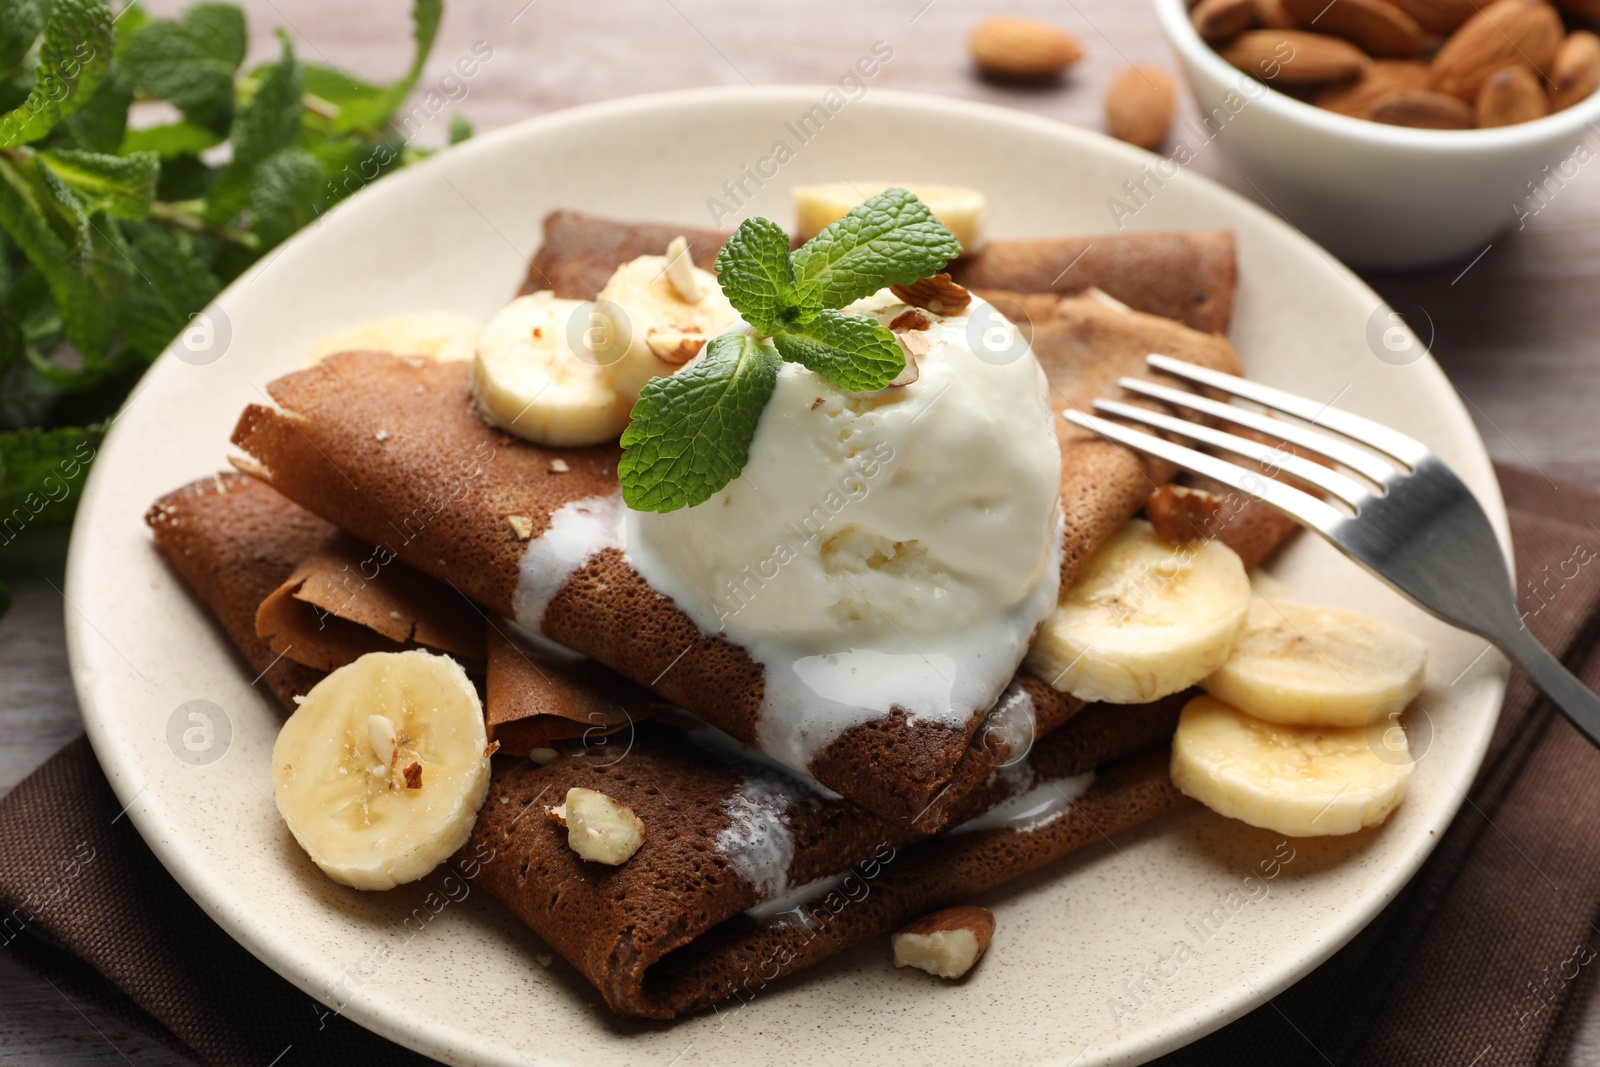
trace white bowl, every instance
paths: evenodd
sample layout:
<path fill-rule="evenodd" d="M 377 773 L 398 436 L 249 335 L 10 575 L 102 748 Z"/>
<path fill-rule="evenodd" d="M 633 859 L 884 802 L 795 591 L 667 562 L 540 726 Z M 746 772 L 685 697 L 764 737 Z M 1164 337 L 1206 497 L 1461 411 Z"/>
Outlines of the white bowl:
<path fill-rule="evenodd" d="M 1185 0 L 1154 0 L 1163 28 L 1179 56 L 1202 117 L 1215 116 L 1203 125 L 1185 125 L 1176 132 L 1168 156 L 1181 163 L 1184 149 L 1196 151 L 1213 140 L 1257 197 L 1349 264 L 1368 267 L 1415 268 L 1481 252 L 1506 227 L 1520 228 L 1596 157 L 1585 141 L 1600 115 L 1600 94 L 1534 122 L 1491 129 L 1456 131 L 1412 129 L 1356 119 L 1307 104 L 1271 89 L 1229 64 L 1193 30 Z"/>

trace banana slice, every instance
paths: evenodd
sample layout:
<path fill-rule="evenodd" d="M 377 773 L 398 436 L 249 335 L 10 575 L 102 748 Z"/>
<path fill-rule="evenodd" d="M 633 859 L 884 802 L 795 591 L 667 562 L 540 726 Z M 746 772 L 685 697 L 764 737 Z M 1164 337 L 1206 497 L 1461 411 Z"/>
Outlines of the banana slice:
<path fill-rule="evenodd" d="M 310 366 L 337 352 L 366 350 L 387 352 L 400 356 L 424 357 L 444 361 L 473 359 L 482 323 L 475 318 L 451 312 L 434 311 L 401 315 L 370 321 L 349 329 L 330 334 L 314 344 L 304 357 L 304 365 Z"/>
<path fill-rule="evenodd" d="M 1366 728 L 1291 726 L 1260 721 L 1211 696 L 1199 696 L 1184 706 L 1172 745 L 1171 777 L 1181 791 L 1222 815 L 1295 837 L 1349 834 L 1383 821 L 1402 801 L 1412 768 L 1402 730 L 1373 731 Z"/>
<path fill-rule="evenodd" d="M 1424 641 L 1385 621 L 1345 608 L 1307 605 L 1283 600 L 1268 602 L 1258 597 L 1251 607 L 1246 625 L 1225 663 L 1201 685 L 1208 693 L 1256 717 L 1273 722 L 1308 725 L 1364 726 L 1406 707 L 1422 688 L 1427 651 Z"/>
<path fill-rule="evenodd" d="M 1222 666 L 1246 618 L 1252 600 L 1249 582 L 1239 556 L 1218 541 L 1199 541 L 1177 548 L 1161 539 L 1147 520 L 1130 520 L 1090 557 L 1034 640 L 1025 665 L 1052 686 L 1085 700 L 1127 704 L 1148 702 L 1196 684 Z"/>
<path fill-rule="evenodd" d="M 715 275 L 692 265 L 681 237 L 674 240 L 666 256 L 642 256 L 618 268 L 597 297 L 597 307 L 618 306 L 626 317 L 627 347 L 622 357 L 604 366 L 615 389 L 632 403 L 650 378 L 673 374 L 697 354 L 711 338 L 733 325 L 740 318 L 723 294 Z"/>
<path fill-rule="evenodd" d="M 280 730 L 271 758 L 274 800 L 295 838 L 322 870 L 337 882 L 359 889 L 383 890 L 424 877 L 466 842 L 489 786 L 489 763 L 482 706 L 472 682 L 454 659 L 421 651 L 367 654 L 319 681 Z"/>
<path fill-rule="evenodd" d="M 472 391 L 481 415 L 491 424 L 532 442 L 554 446 L 586 446 L 616 439 L 627 425 L 634 398 L 619 393 L 599 363 L 602 358 L 584 344 L 608 327 L 588 325 L 597 308 L 587 302 L 556 298 L 547 290 L 514 299 L 487 324 L 479 338 L 471 378 Z"/>
<path fill-rule="evenodd" d="M 824 184 L 794 186 L 793 191 L 799 237 L 806 241 L 863 201 L 892 187 L 904 188 L 924 202 L 939 221 L 955 235 L 966 255 L 978 249 L 983 239 L 987 213 L 986 198 L 978 190 L 967 187 L 931 184 L 880 182 L 841 182 Z"/>

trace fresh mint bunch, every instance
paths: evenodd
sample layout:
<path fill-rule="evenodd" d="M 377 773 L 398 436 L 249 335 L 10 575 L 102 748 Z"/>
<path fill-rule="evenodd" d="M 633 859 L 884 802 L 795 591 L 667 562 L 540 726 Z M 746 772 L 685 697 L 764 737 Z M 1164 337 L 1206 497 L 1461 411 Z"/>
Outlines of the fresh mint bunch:
<path fill-rule="evenodd" d="M 429 153 L 410 146 L 399 109 L 416 86 L 442 19 L 442 0 L 412 0 L 415 53 L 399 80 L 379 86 L 331 68 L 301 62 L 285 39 L 275 62 L 242 70 L 248 44 L 245 15 L 234 3 L 195 2 L 176 19 L 155 19 L 131 1 L 116 14 L 106 0 L 0 0 L 0 519 L 0 546 L 26 529 L 58 527 L 70 519 L 87 463 L 109 419 L 150 361 L 240 272 L 338 201 L 379 176 Z M 128 129 L 129 108 L 145 100 L 168 101 L 182 118 L 147 129 Z M 470 135 L 470 126 L 451 121 L 451 143 Z M 206 150 L 226 145 L 225 163 Z"/>
<path fill-rule="evenodd" d="M 789 236 L 773 221 L 758 217 L 743 222 L 720 251 L 715 264 L 724 295 L 751 327 L 714 338 L 703 355 L 683 371 L 647 382 L 621 440 L 624 452 L 618 471 L 626 504 L 636 510 L 666 512 L 703 503 L 739 475 L 746 463 L 759 418 L 775 387 L 779 362 L 797 362 L 846 390 L 865 393 L 883 388 L 904 369 L 904 353 L 892 332 L 873 319 L 843 314 L 836 310 L 891 285 L 909 285 L 938 271 L 961 251 L 959 242 L 912 193 L 893 187 L 865 201 L 791 254 Z"/>

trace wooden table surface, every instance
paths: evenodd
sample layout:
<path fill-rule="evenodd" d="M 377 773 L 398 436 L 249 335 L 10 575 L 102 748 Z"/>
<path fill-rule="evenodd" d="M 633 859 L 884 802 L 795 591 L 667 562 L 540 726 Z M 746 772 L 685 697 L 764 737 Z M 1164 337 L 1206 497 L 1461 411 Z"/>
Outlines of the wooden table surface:
<path fill-rule="evenodd" d="M 726 0 L 457 0 L 450 4 L 420 91 L 436 85 L 447 67 L 481 40 L 494 52 L 454 107 L 484 130 L 561 108 L 628 95 L 693 86 L 832 82 L 878 39 L 893 45 L 895 55 L 872 85 L 981 100 L 1100 130 L 1103 88 L 1128 63 L 1152 63 L 1177 70 L 1149 3 L 1130 0 L 1015 1 L 1004 8 L 949 0 L 810 0 L 757 5 Z M 1600 486 L 1600 381 L 1594 356 L 1600 319 L 1600 174 L 1588 167 L 1521 231 L 1498 238 L 1481 259 L 1408 275 L 1372 276 L 1368 279 L 1391 304 L 1412 315 L 1422 308 L 1435 327 L 1434 352 L 1465 400 L 1495 458 L 1536 468 L 1551 478 Z M 63 647 L 59 560 L 22 559 L 14 548 L 0 551 L 0 575 L 11 585 L 17 603 L 0 623 L 0 794 L 81 731 Z M 74 1003 L 0 954 L 0 1064 L 176 1065 L 184 1062 L 87 1005 Z M 396 77 L 410 55 L 408 0 L 247 0 L 254 61 L 273 57 L 273 29 L 284 27 L 305 61 L 337 65 L 377 81 Z M 1058 88 L 1015 90 L 986 84 L 971 76 L 964 36 L 977 19 L 1000 10 L 1050 19 L 1080 37 L 1088 56 Z M 1600 1013 L 1592 1005 L 1571 1064 L 1600 1063 Z M 1215 148 L 1200 152 L 1191 168 L 1227 182 L 1226 162 Z M 447 121 L 442 114 L 419 133 L 418 143 L 442 144 Z M 173 15 L 184 5 L 176 0 L 145 0 L 153 14 Z"/>

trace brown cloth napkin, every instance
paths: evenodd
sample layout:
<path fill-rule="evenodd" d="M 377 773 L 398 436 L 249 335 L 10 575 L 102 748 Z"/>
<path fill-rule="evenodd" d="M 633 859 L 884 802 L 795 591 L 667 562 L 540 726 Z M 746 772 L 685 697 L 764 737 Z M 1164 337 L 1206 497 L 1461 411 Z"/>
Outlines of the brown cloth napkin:
<path fill-rule="evenodd" d="M 1600 962 L 1600 762 L 1600 755 L 1521 679 L 1515 677 L 1486 762 L 1458 816 L 1419 875 L 1378 919 L 1322 968 L 1253 1013 L 1161 1062 L 1179 1065 L 1304 1063 L 1510 1065 L 1562 1062 Z M 200 1062 L 218 1067 L 381 1062 L 391 1065 L 426 1062 L 324 1009 L 266 968 L 213 924 L 156 861 L 125 817 L 82 738 L 59 753 L 0 802 L 0 948 L 45 975 L 70 996 L 94 1001 Z M 1501 469 L 1524 590 L 1532 631 L 1595 688 L 1600 688 L 1600 567 L 1587 566 L 1600 558 L 1600 493 L 1554 485 L 1534 473 Z"/>

